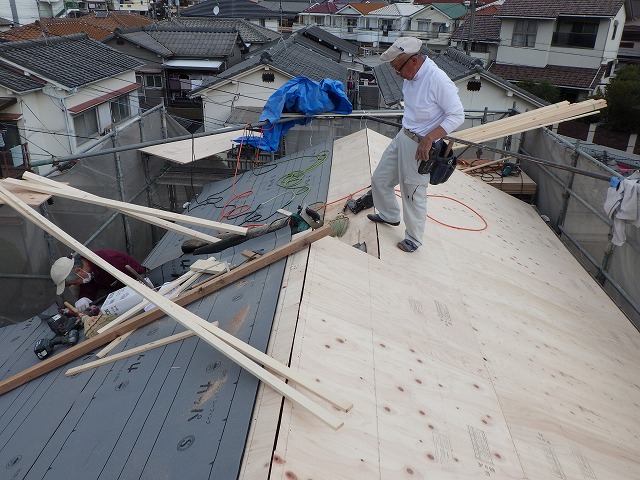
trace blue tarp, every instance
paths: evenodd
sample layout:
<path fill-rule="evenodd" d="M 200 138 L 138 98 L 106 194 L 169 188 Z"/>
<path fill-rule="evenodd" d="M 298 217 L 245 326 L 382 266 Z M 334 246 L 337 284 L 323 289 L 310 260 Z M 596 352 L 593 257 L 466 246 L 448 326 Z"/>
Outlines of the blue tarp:
<path fill-rule="evenodd" d="M 299 113 L 309 115 L 314 115 L 325 113 L 350 114 L 353 108 L 344 90 L 344 86 L 341 82 L 330 79 L 324 79 L 320 82 L 316 82 L 305 77 L 295 77 L 281 87 L 267 100 L 259 121 L 270 123 L 263 127 L 263 138 L 246 136 L 233 140 L 239 143 L 253 146 L 265 151 L 274 151 L 278 150 L 280 138 L 285 135 L 290 128 L 297 124 L 303 125 L 310 122 L 312 118 L 303 118 L 280 123 L 274 123 L 280 119 L 282 113 Z"/>

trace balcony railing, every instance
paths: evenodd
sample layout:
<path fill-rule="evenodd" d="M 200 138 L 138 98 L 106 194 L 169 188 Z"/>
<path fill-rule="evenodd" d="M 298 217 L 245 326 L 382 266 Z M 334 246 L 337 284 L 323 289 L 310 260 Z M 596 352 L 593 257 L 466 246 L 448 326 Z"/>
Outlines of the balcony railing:
<path fill-rule="evenodd" d="M 30 170 L 28 150 L 28 145 L 26 143 L 4 150 L 0 150 L 0 170 L 1 178 L 20 178 L 24 172 Z"/>

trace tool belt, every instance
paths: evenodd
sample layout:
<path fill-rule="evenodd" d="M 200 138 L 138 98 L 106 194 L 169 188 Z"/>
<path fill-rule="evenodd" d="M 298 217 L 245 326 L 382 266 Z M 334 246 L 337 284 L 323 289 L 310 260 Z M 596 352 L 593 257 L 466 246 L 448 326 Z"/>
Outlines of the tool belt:
<path fill-rule="evenodd" d="M 447 181 L 455 169 L 457 164 L 457 160 L 446 141 L 438 140 L 434 145 L 427 160 L 421 161 L 418 167 L 418 173 L 423 174 L 430 174 L 429 184 L 433 185 L 437 185 Z"/>

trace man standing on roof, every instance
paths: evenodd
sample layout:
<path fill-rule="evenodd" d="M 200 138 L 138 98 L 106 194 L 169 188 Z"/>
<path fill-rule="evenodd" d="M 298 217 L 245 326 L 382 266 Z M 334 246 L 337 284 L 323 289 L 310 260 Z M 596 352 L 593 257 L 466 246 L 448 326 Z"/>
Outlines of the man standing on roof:
<path fill-rule="evenodd" d="M 75 307 L 82 312 L 89 308 L 90 304 L 97 299 L 99 292 L 110 293 L 124 287 L 124 285 L 109 273 L 83 257 L 77 255 L 73 257 L 60 257 L 52 266 L 50 272 L 51 277 L 56 285 L 56 295 L 61 295 L 66 286 L 75 285 L 79 287 L 78 299 L 75 303 Z M 141 275 L 146 274 L 146 268 L 132 257 L 122 252 L 111 250 L 95 250 L 95 254 L 120 271 L 131 277 L 136 278 L 126 267 L 128 265 Z"/>
<path fill-rule="evenodd" d="M 374 205 L 379 213 L 367 215 L 370 220 L 395 226 L 400 224 L 401 212 L 395 196 L 395 188 L 399 183 L 403 208 L 402 214 L 405 224 L 405 239 L 396 245 L 405 252 L 413 252 L 421 246 L 425 227 L 427 211 L 426 191 L 430 176 L 417 173 L 420 161 L 427 160 L 434 143 L 460 126 L 464 120 L 464 110 L 455 85 L 443 71 L 430 59 L 420 52 L 423 43 L 415 37 L 400 37 L 380 57 L 381 61 L 388 62 L 403 79 L 404 113 L 402 123 L 403 127 L 384 152 L 378 166 L 372 176 L 372 192 Z"/>

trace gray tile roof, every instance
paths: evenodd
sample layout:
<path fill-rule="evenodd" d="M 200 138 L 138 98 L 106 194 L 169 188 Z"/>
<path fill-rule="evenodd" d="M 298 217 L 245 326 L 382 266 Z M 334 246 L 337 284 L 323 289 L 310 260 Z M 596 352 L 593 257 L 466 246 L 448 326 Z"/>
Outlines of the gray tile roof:
<path fill-rule="evenodd" d="M 31 77 L 27 77 L 22 73 L 11 67 L 1 64 L 0 65 L 0 86 L 20 94 L 40 89 L 46 84 Z"/>
<path fill-rule="evenodd" d="M 281 8 L 284 13 L 289 14 L 297 14 L 303 11 L 308 8 L 310 4 L 309 0 L 305 1 L 301 0 L 264 0 L 258 2 L 259 5 L 279 13 Z"/>
<path fill-rule="evenodd" d="M 214 17 L 227 18 L 258 19 L 264 19 L 279 18 L 279 14 L 271 10 L 261 6 L 249 0 L 208 0 L 196 5 L 180 10 L 180 15 L 184 17 Z M 217 6 L 220 12 L 216 15 L 213 8 Z"/>
<path fill-rule="evenodd" d="M 498 64 L 494 62 L 487 69 L 492 73 L 511 81 L 535 80 L 545 79 L 557 86 L 587 90 L 593 89 L 601 80 L 603 75 L 606 70 L 606 65 L 596 69 L 550 65 L 543 67 L 520 66 L 516 65 Z"/>
<path fill-rule="evenodd" d="M 99 42 L 90 39 L 84 34 L 77 34 L 68 36 L 16 42 L 8 42 L 0 45 L 0 59 L 19 65 L 26 70 L 69 88 L 85 85 L 133 70 L 144 63 L 139 61 Z"/>
<path fill-rule="evenodd" d="M 232 27 L 237 29 L 242 39 L 246 43 L 250 43 L 265 44 L 281 37 L 277 32 L 255 24 L 243 19 L 222 18 L 212 17 L 186 17 L 182 16 L 156 23 L 158 26 L 167 25 L 175 25 L 188 27 L 217 28 Z"/>
<path fill-rule="evenodd" d="M 500 38 L 500 34 L 501 20 L 492 16 L 475 16 L 474 23 L 473 36 L 475 41 L 484 42 L 499 42 Z M 459 28 L 455 30 L 452 36 L 452 40 L 457 41 L 466 41 L 469 37 L 469 30 L 470 22 L 466 21 Z"/>
<path fill-rule="evenodd" d="M 293 77 L 304 76 L 312 80 L 317 81 L 327 78 L 339 81 L 346 85 L 348 74 L 348 69 L 342 65 L 296 42 L 294 35 L 287 39 L 275 42 L 271 45 L 260 50 L 241 62 L 224 71 L 211 82 L 203 83 L 202 87 L 196 89 L 191 93 L 196 93 L 250 69 L 261 63 L 271 66 L 287 73 Z"/>
<path fill-rule="evenodd" d="M 593 0 L 589 1 L 581 0 L 505 0 L 497 15 L 500 17 L 530 17 L 553 18 L 565 15 L 572 15 L 598 17 L 610 17 L 615 16 L 624 4 L 624 0 Z"/>
<path fill-rule="evenodd" d="M 238 39 L 238 31 L 232 27 L 213 28 L 191 27 L 168 25 L 156 26 L 152 26 L 122 31 L 115 34 L 127 40 L 164 56 L 179 56 L 184 58 L 223 57 L 231 53 Z"/>

